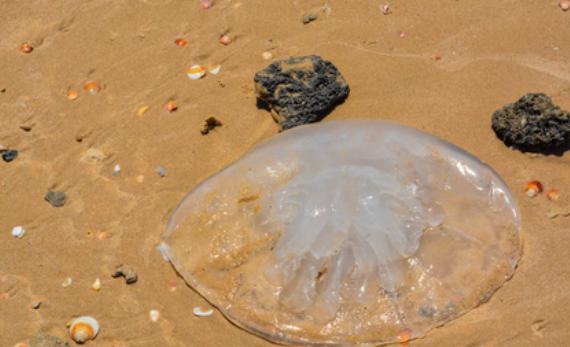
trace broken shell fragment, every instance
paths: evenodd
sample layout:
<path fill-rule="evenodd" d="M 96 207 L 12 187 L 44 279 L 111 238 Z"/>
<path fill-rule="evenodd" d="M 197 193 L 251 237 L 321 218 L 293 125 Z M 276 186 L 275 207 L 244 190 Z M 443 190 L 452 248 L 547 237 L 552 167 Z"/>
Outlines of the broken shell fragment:
<path fill-rule="evenodd" d="M 193 314 L 200 317 L 205 317 L 210 316 L 214 313 L 213 309 L 210 309 L 204 310 L 200 307 L 194 307 L 193 310 Z"/>
<path fill-rule="evenodd" d="M 13 237 L 18 238 L 22 238 L 24 235 L 26 231 L 25 230 L 22 226 L 17 226 L 13 228 L 11 233 Z"/>
<path fill-rule="evenodd" d="M 62 287 L 69 287 L 72 283 L 72 279 L 71 277 L 67 277 L 62 283 Z"/>
<path fill-rule="evenodd" d="M 149 106 L 144 105 L 146 106 L 141 106 L 137 111 L 137 116 L 142 117 L 146 112 L 149 108 Z"/>
<path fill-rule="evenodd" d="M 27 54 L 31 53 L 33 51 L 33 47 L 27 43 L 23 43 L 22 45 L 21 43 L 20 50 L 21 52 Z"/>
<path fill-rule="evenodd" d="M 101 89 L 101 87 L 99 83 L 95 81 L 88 81 L 90 82 L 86 82 L 83 87 L 85 91 L 93 95 L 97 94 Z"/>
<path fill-rule="evenodd" d="M 164 109 L 165 109 L 169 112 L 173 112 L 177 110 L 178 108 L 178 107 L 174 101 L 170 100 L 164 105 Z"/>
<path fill-rule="evenodd" d="M 219 74 L 219 73 L 221 69 L 221 65 L 219 64 L 212 64 L 208 66 L 208 73 L 215 75 Z"/>
<path fill-rule="evenodd" d="M 547 198 L 550 200 L 555 201 L 559 200 L 560 195 L 560 191 L 557 189 L 550 189 L 546 194 Z"/>
<path fill-rule="evenodd" d="M 225 34 L 224 34 L 220 36 L 219 41 L 221 44 L 225 45 L 229 45 L 232 41 L 231 37 Z"/>
<path fill-rule="evenodd" d="M 160 316 L 160 312 L 157 310 L 150 310 L 149 313 L 149 319 L 153 322 L 157 322 L 159 320 Z"/>
<path fill-rule="evenodd" d="M 203 66 L 199 65 L 192 65 L 191 67 L 187 69 L 187 75 L 190 79 L 195 80 L 197 80 L 201 78 L 205 75 L 206 71 L 206 70 Z"/>
<path fill-rule="evenodd" d="M 188 43 L 189 42 L 185 39 L 181 38 L 178 38 L 174 41 L 176 45 L 182 47 L 187 45 Z"/>
<path fill-rule="evenodd" d="M 98 278 L 96 278 L 91 287 L 94 291 L 99 291 L 101 288 L 101 280 Z"/>
<path fill-rule="evenodd" d="M 541 182 L 534 180 L 528 182 L 525 187 L 525 193 L 526 193 L 528 197 L 534 197 L 543 191 L 543 187 L 541 183 Z"/>
<path fill-rule="evenodd" d="M 77 91 L 73 90 L 69 90 L 67 93 L 67 98 L 70 100 L 76 100 L 78 98 L 78 94 Z"/>
<path fill-rule="evenodd" d="M 73 320 L 69 330 L 70 336 L 76 343 L 81 344 L 94 339 L 98 334 L 100 329 L 99 324 L 95 318 L 88 316 L 82 316 Z"/>
<path fill-rule="evenodd" d="M 271 60 L 273 58 L 273 54 L 271 52 L 267 51 L 266 51 L 262 53 L 262 58 L 265 60 Z"/>

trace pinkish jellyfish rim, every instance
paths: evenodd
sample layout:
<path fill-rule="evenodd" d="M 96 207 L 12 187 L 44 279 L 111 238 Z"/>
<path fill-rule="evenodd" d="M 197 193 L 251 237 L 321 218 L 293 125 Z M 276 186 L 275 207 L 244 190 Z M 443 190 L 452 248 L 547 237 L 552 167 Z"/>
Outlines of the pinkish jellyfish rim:
<path fill-rule="evenodd" d="M 181 208 L 189 201 L 193 194 L 203 189 L 205 184 L 230 169 L 233 165 L 246 157 L 251 153 L 280 141 L 282 136 L 276 135 L 253 146 L 239 158 L 229 163 L 222 169 L 203 180 L 192 189 L 173 209 L 166 225 L 166 230 L 162 236 L 158 248 L 165 261 L 169 261 L 175 271 L 182 277 L 189 287 L 201 296 L 222 313 L 229 322 L 246 331 L 273 343 L 288 345 L 299 344 L 306 346 L 320 346 L 335 347 L 387 345 L 400 342 L 393 340 L 381 340 L 357 342 L 343 342 L 331 340 L 327 341 L 314 341 L 289 334 L 280 331 L 274 334 L 269 333 L 263 328 L 234 316 L 230 311 L 215 303 L 220 301 L 216 294 L 193 277 L 177 259 L 167 241 L 177 228 L 184 218 Z M 517 257 L 512 264 L 512 271 L 506 274 L 504 280 L 498 285 L 488 290 L 486 297 L 474 306 L 448 318 L 440 321 L 422 333 L 410 335 L 406 341 L 424 337 L 432 330 L 443 326 L 449 322 L 459 318 L 483 304 L 489 301 L 496 292 L 500 288 L 513 277 L 523 255 L 523 247 L 521 217 L 515 198 L 503 178 L 489 165 L 481 159 L 461 148 L 447 141 L 436 136 L 418 129 L 391 121 L 371 119 L 352 119 L 350 120 L 335 120 L 305 125 L 288 130 L 282 134 L 292 134 L 301 135 L 305 132 L 311 132 L 315 127 L 327 128 L 343 123 L 348 125 L 355 124 L 376 126 L 381 125 L 409 132 L 417 136 L 434 141 L 439 145 L 446 146 L 468 159 L 483 166 L 491 172 L 495 180 L 507 189 L 501 190 L 505 197 L 512 205 L 511 211 L 518 238 L 520 242 Z"/>

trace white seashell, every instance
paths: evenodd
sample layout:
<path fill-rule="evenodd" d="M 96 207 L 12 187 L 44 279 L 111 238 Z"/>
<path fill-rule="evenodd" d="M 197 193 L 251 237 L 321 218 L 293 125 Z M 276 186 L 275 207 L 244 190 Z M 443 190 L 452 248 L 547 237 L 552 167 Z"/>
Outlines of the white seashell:
<path fill-rule="evenodd" d="M 190 79 L 195 80 L 197 80 L 201 78 L 205 75 L 206 71 L 206 70 L 203 66 L 199 65 L 192 65 L 191 67 L 187 69 L 187 75 Z"/>
<path fill-rule="evenodd" d="M 67 287 L 71 285 L 72 283 L 72 279 L 71 277 L 67 277 L 62 284 L 62 287 Z"/>
<path fill-rule="evenodd" d="M 88 316 L 82 316 L 73 320 L 70 326 L 69 332 L 72 339 L 76 342 L 80 344 L 84 343 L 95 338 L 99 332 L 100 329 L 99 324 L 95 318 Z"/>
<path fill-rule="evenodd" d="M 204 310 L 200 307 L 194 307 L 193 310 L 194 315 L 201 317 L 207 317 L 212 315 L 214 311 L 213 310 L 213 309 Z"/>
<path fill-rule="evenodd" d="M 208 73 L 215 75 L 219 74 L 219 73 L 221 69 L 221 65 L 220 64 L 216 64 L 208 67 Z"/>
<path fill-rule="evenodd" d="M 114 176 L 118 175 L 118 172 L 119 174 L 121 170 L 121 166 L 118 164 L 117 163 L 114 167 L 112 174 Z"/>
<path fill-rule="evenodd" d="M 149 313 L 149 317 L 152 322 L 157 322 L 159 320 L 160 316 L 160 312 L 157 310 L 150 310 Z"/>
<path fill-rule="evenodd" d="M 13 236 L 17 238 L 22 238 L 24 235 L 26 231 L 22 226 L 17 226 L 13 228 L 11 233 L 12 235 Z"/>
<path fill-rule="evenodd" d="M 99 278 L 95 278 L 97 279 L 93 282 L 92 286 L 91 286 L 94 291 L 99 291 L 101 288 L 101 282 Z"/>
<path fill-rule="evenodd" d="M 273 54 L 271 52 L 267 51 L 262 53 L 262 58 L 265 60 L 271 60 L 273 58 Z"/>

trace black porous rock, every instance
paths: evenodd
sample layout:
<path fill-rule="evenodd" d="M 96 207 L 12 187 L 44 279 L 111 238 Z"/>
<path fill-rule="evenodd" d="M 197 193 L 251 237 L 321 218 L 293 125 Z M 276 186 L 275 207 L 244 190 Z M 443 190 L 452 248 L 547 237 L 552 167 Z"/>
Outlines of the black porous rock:
<path fill-rule="evenodd" d="M 564 111 L 554 104 L 548 96 L 542 93 L 530 93 L 523 96 L 513 104 L 509 104 L 494 112 L 492 118 L 492 127 L 498 138 L 508 146 L 514 147 L 524 152 L 538 152 L 548 154 L 559 154 L 567 150 L 570 143 L 570 112 Z"/>
<path fill-rule="evenodd" d="M 272 114 L 274 118 L 281 126 L 283 131 L 296 126 L 319 121 L 332 111 L 334 107 L 345 100 L 349 93 L 349 86 L 338 70 L 331 62 L 327 61 L 316 55 L 300 56 L 274 62 L 264 69 L 255 74 L 254 79 L 258 101 L 265 103 L 273 110 Z"/>
<path fill-rule="evenodd" d="M 10 162 L 17 158 L 18 152 L 17 150 L 10 149 L 8 150 L 0 150 L 0 155 L 1 153 L 2 159 L 6 162 Z"/>

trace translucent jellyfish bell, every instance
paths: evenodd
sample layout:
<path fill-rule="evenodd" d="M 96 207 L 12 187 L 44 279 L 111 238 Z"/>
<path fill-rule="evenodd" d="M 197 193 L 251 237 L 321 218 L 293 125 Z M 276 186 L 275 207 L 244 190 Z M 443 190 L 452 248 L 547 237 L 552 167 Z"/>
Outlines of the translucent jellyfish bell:
<path fill-rule="evenodd" d="M 519 214 L 507 186 L 495 172 L 481 161 L 460 149 L 435 137 L 411 128 L 383 121 L 332 121 L 292 129 L 280 134 L 258 146 L 242 158 L 196 187 L 179 205 L 169 221 L 161 249 L 184 279 L 234 323 L 269 340 L 282 343 L 346 346 L 361 343 L 387 343 L 422 336 L 429 330 L 463 314 L 487 300 L 513 273 L 520 256 Z"/>

